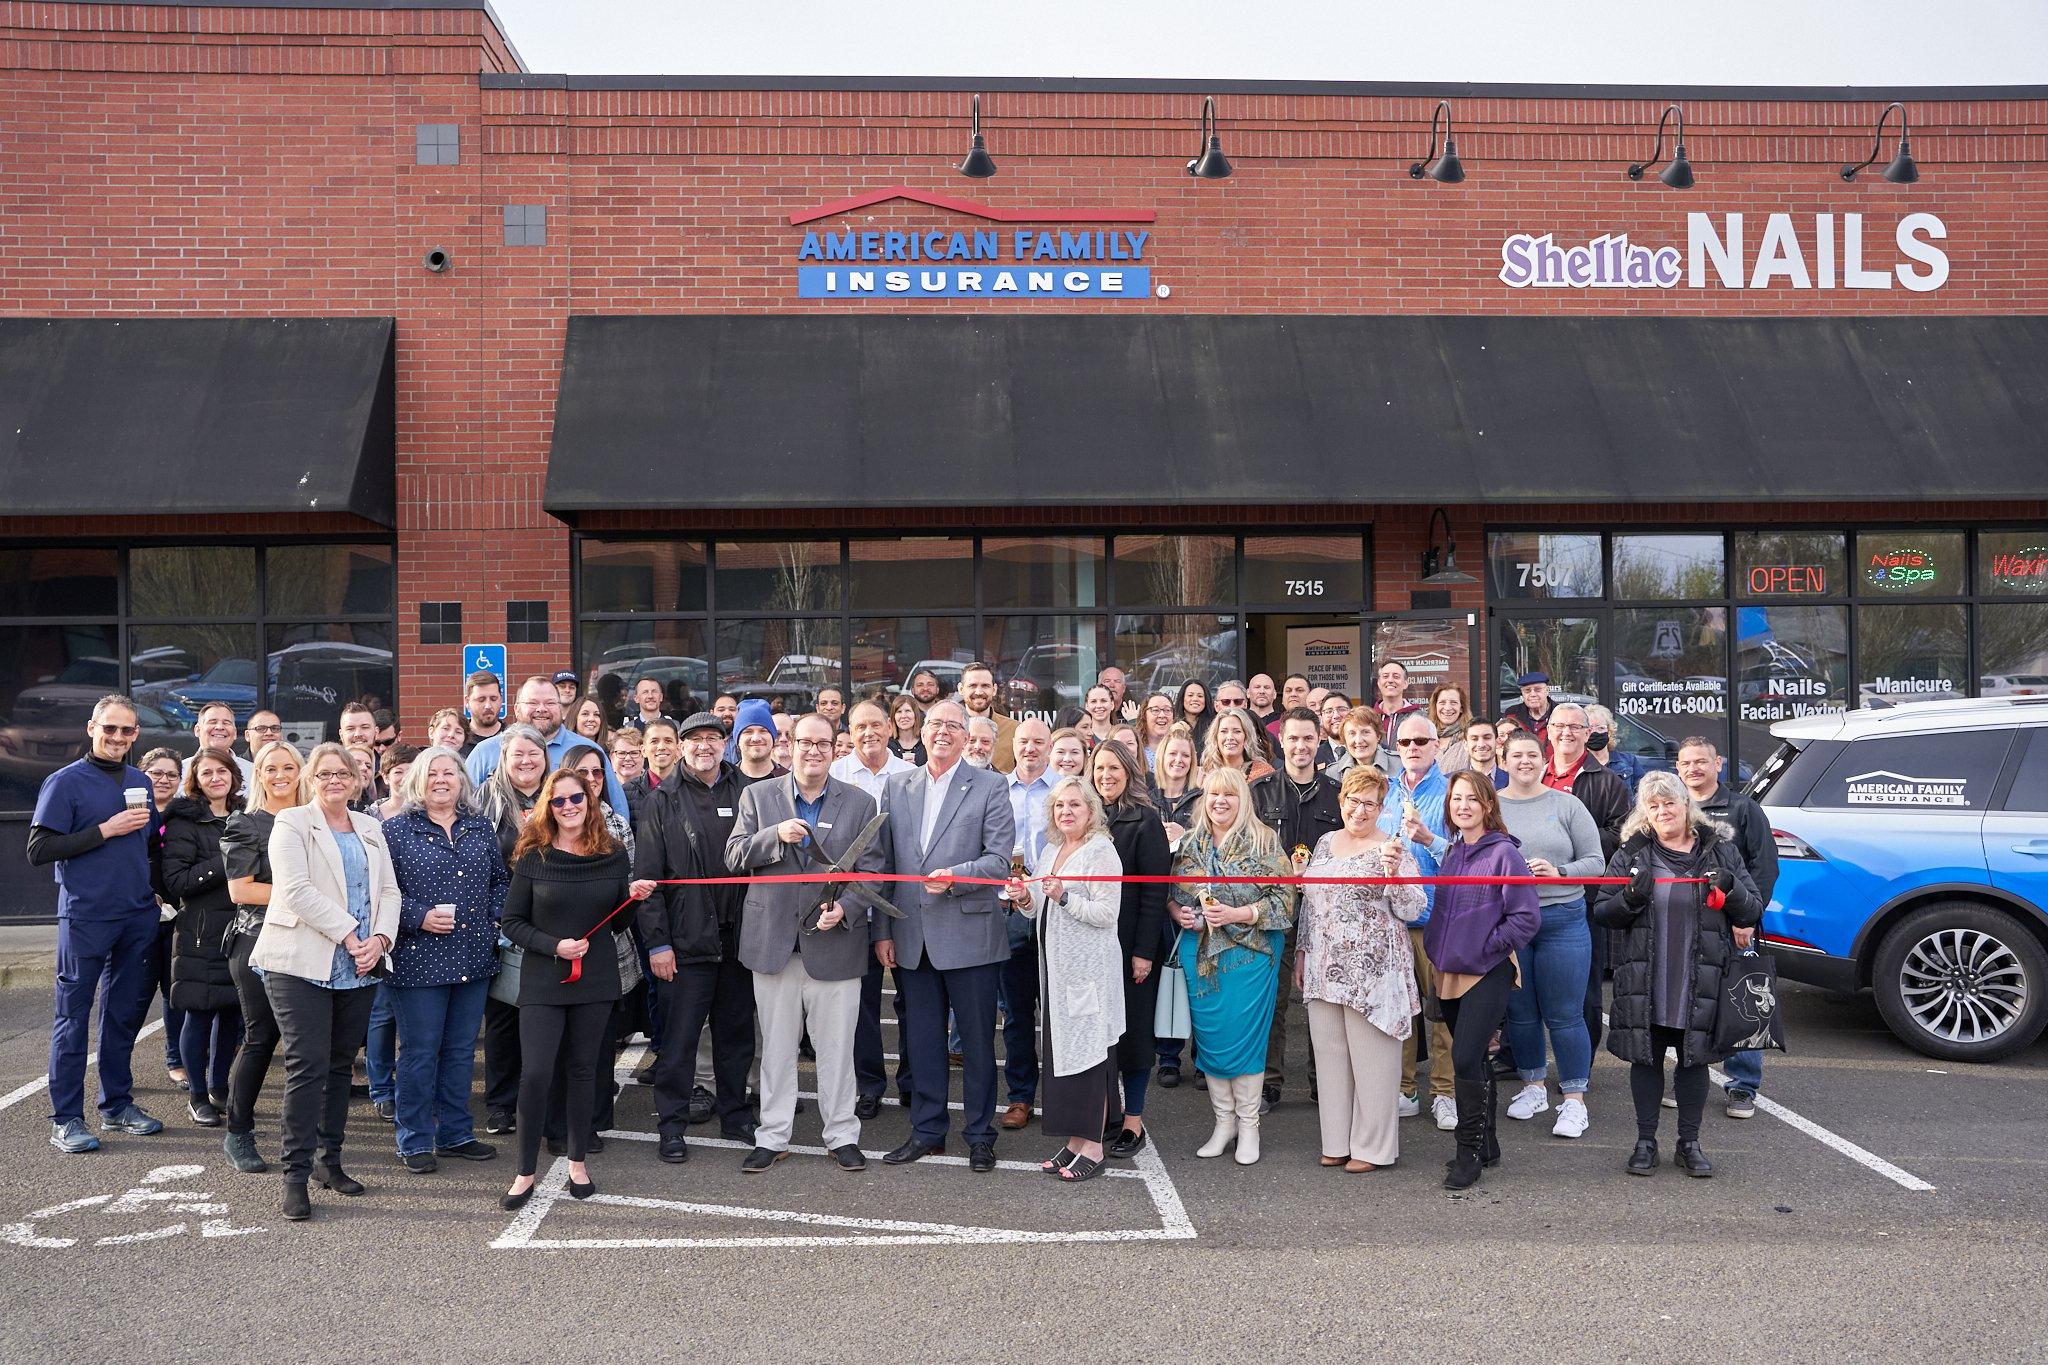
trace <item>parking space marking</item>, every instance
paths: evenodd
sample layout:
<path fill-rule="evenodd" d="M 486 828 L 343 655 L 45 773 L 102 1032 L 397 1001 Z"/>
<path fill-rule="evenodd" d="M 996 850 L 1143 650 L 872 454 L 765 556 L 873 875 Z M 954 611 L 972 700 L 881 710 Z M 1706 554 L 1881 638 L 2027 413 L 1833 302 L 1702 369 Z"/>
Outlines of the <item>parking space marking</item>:
<path fill-rule="evenodd" d="M 1753 1098 L 1757 1108 L 1911 1192 L 1934 1192 L 1936 1187 L 1862 1147 L 1759 1093 Z M 1729 1078 L 1718 1069 L 1710 1069 L 1710 1078 L 1716 1085 L 1725 1086 Z"/>
<path fill-rule="evenodd" d="M 0 1111 L 4 1111 L 16 1104 L 44 1090 L 48 1084 L 49 1078 L 46 1074 L 36 1080 L 29 1082 L 0 1098 Z M 136 1042 L 141 1041 L 163 1030 L 163 1020 L 159 1017 L 138 1031 Z"/>

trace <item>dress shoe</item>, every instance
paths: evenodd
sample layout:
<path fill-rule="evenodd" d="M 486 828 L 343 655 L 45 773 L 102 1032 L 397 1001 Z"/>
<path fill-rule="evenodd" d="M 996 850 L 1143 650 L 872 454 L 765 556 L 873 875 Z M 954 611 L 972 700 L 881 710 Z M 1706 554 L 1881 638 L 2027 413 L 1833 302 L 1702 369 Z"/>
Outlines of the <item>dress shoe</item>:
<path fill-rule="evenodd" d="M 878 1116 L 882 1101 L 880 1096 L 863 1094 L 857 1097 L 854 1110 L 856 1118 L 864 1121 L 873 1120 Z"/>
<path fill-rule="evenodd" d="M 996 1168 L 997 1160 L 993 1143 L 972 1144 L 970 1151 L 970 1168 L 973 1172 L 982 1173 L 992 1172 Z"/>
<path fill-rule="evenodd" d="M 351 1177 L 336 1163 L 315 1167 L 314 1182 L 338 1194 L 351 1197 L 359 1196 L 365 1193 L 365 1186 Z"/>
<path fill-rule="evenodd" d="M 755 1146 L 742 1161 L 740 1168 L 743 1173 L 753 1174 L 765 1172 L 774 1164 L 787 1158 L 788 1154 L 787 1150 L 776 1150 Z"/>
<path fill-rule="evenodd" d="M 388 1123 L 395 1123 L 395 1101 L 391 1099 L 383 1099 L 375 1101 L 374 1106 L 375 1111 L 379 1117 Z"/>
<path fill-rule="evenodd" d="M 311 1217 L 311 1209 L 307 1185 L 304 1181 L 286 1181 L 283 1187 L 282 1214 L 285 1219 L 292 1221 L 302 1221 Z"/>
<path fill-rule="evenodd" d="M 716 1106 L 716 1098 L 712 1092 L 701 1086 L 697 1086 L 692 1089 L 688 1102 L 687 1119 L 689 1124 L 694 1125 L 708 1122 L 715 1112 Z"/>
<path fill-rule="evenodd" d="M 1107 1144 L 1107 1152 L 1110 1157 L 1120 1159 L 1127 1159 L 1133 1156 L 1146 1145 L 1147 1139 L 1146 1130 L 1139 1129 L 1121 1128 L 1112 1141 Z"/>
<path fill-rule="evenodd" d="M 659 1143 L 658 1155 L 661 1160 L 673 1164 L 686 1163 L 689 1159 L 689 1148 L 681 1133 L 662 1135 Z"/>
<path fill-rule="evenodd" d="M 944 1155 L 944 1141 L 928 1144 L 912 1136 L 897 1148 L 892 1150 L 883 1157 L 885 1164 L 900 1165 L 914 1162 L 926 1156 Z"/>
<path fill-rule="evenodd" d="M 172 1064 L 167 1064 L 166 1070 L 168 1078 L 176 1088 L 184 1089 L 189 1086 L 189 1073 L 182 1065 Z"/>
<path fill-rule="evenodd" d="M 1032 1112 L 1032 1106 L 1027 1102 L 1010 1103 L 1004 1110 L 999 1121 L 1001 1127 L 1008 1130 L 1020 1130 L 1028 1125 Z"/>
<path fill-rule="evenodd" d="M 1344 1168 L 1347 1173 L 1357 1174 L 1370 1172 L 1378 1168 L 1374 1164 L 1356 1159 L 1351 1159 L 1345 1162 Z"/>
<path fill-rule="evenodd" d="M 721 1126 L 721 1137 L 730 1141 L 753 1143 L 757 1126 L 754 1122 L 747 1121 L 736 1125 Z"/>
<path fill-rule="evenodd" d="M 650 1051 L 631 1074 L 631 1082 L 643 1086 L 652 1086 L 657 1055 Z"/>
<path fill-rule="evenodd" d="M 497 1154 L 497 1147 L 472 1139 L 463 1143 L 436 1148 L 436 1155 L 444 1157 L 454 1157 L 471 1161 L 482 1161 L 494 1159 Z"/>
<path fill-rule="evenodd" d="M 1626 1170 L 1632 1175 L 1647 1176 L 1652 1174 L 1659 1163 L 1657 1144 L 1654 1139 L 1642 1138 L 1636 1142 L 1633 1151 L 1626 1164 Z"/>
<path fill-rule="evenodd" d="M 578 1200 L 587 1200 L 598 1191 L 594 1181 L 584 1182 L 578 1182 L 572 1178 L 567 1181 L 567 1190 L 571 1197 Z"/>
<path fill-rule="evenodd" d="M 1319 1165 L 1325 1168 L 1332 1168 L 1344 1166 L 1348 1160 L 1346 1157 L 1323 1154 L 1319 1156 Z"/>
<path fill-rule="evenodd" d="M 228 1092 L 221 1090 L 210 1090 L 208 1098 L 215 1108 L 225 1112 L 229 1105 L 229 1097 Z"/>
<path fill-rule="evenodd" d="M 1164 1088 L 1177 1088 L 1181 1083 L 1182 1078 L 1181 1069 L 1177 1064 L 1161 1063 L 1157 1070 L 1157 1083 Z"/>
<path fill-rule="evenodd" d="M 848 1143 L 832 1149 L 831 1154 L 841 1170 L 853 1172 L 866 1169 L 867 1162 L 864 1154 L 857 1144 Z"/>
<path fill-rule="evenodd" d="M 432 1173 L 438 1170 L 438 1160 L 432 1152 L 420 1152 L 406 1155 L 400 1159 L 409 1171 L 416 1174 Z"/>
<path fill-rule="evenodd" d="M 1682 1168 L 1688 1176 L 1699 1178 L 1711 1178 L 1714 1168 L 1705 1156 L 1697 1140 L 1680 1139 L 1675 1148 L 1674 1163 Z"/>
<path fill-rule="evenodd" d="M 220 1112 L 210 1102 L 201 1100 L 188 1101 L 188 1113 L 195 1124 L 205 1127 L 220 1127 L 223 1121 Z"/>
<path fill-rule="evenodd" d="M 136 1136 L 145 1136 L 159 1134 L 164 1126 L 161 1121 L 148 1114 L 137 1105 L 131 1103 L 115 1115 L 102 1115 L 100 1126 L 102 1131 L 115 1131 Z"/>
<path fill-rule="evenodd" d="M 499 1201 L 501 1208 L 507 1211 L 516 1211 L 524 1207 L 531 1199 L 537 1186 L 537 1182 L 517 1194 L 507 1193 L 501 1196 Z"/>
<path fill-rule="evenodd" d="M 516 1133 L 516 1119 L 513 1111 L 494 1109 L 488 1112 L 485 1125 L 486 1132 L 495 1135 Z"/>

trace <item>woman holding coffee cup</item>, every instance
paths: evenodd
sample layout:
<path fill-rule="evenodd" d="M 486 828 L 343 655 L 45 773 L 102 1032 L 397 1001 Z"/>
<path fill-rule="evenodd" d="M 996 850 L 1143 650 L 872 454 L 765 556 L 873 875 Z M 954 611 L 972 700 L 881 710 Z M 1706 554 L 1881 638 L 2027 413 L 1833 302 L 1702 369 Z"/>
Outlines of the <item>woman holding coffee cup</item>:
<path fill-rule="evenodd" d="M 483 1161 L 496 1155 L 494 1148 L 475 1139 L 469 1101 L 474 1078 L 475 1048 L 490 983 L 498 968 L 497 939 L 509 877 L 493 823 L 481 814 L 476 792 L 456 751 L 437 745 L 424 751 L 411 765 L 398 796 L 402 808 L 383 826 L 401 896 L 398 935 L 389 985 L 398 1029 L 396 1136 L 399 1159 L 415 1174 L 434 1171 L 441 1156 Z"/>

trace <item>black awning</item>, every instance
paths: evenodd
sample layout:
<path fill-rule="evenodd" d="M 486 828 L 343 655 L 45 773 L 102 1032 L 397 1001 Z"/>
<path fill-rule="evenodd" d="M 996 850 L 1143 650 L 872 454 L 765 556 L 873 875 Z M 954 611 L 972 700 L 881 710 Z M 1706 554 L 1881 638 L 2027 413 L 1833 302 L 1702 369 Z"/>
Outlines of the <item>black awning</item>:
<path fill-rule="evenodd" d="M 386 527 L 395 525 L 394 322 L 391 318 L 88 319 L 0 318 L 0 507 L 14 515 L 77 515 L 350 512 Z"/>
<path fill-rule="evenodd" d="M 2038 499 L 2048 478 L 2048 317 L 1767 319 L 1386 316 L 808 315 L 574 317 L 570 321 L 544 502 L 552 514 L 646 507 L 735 508 L 1113 503 L 1558 502 Z"/>

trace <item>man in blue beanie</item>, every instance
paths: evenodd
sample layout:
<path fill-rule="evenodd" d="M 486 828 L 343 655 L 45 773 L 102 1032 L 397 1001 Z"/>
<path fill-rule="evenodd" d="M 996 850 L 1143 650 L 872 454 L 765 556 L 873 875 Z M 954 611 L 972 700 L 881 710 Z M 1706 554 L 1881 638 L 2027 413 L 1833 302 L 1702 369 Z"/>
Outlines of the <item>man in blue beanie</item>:
<path fill-rule="evenodd" d="M 772 755 L 776 732 L 772 709 L 767 701 L 755 699 L 740 702 L 725 750 L 726 761 L 736 767 L 746 785 L 782 774 L 788 771 L 774 763 Z"/>

